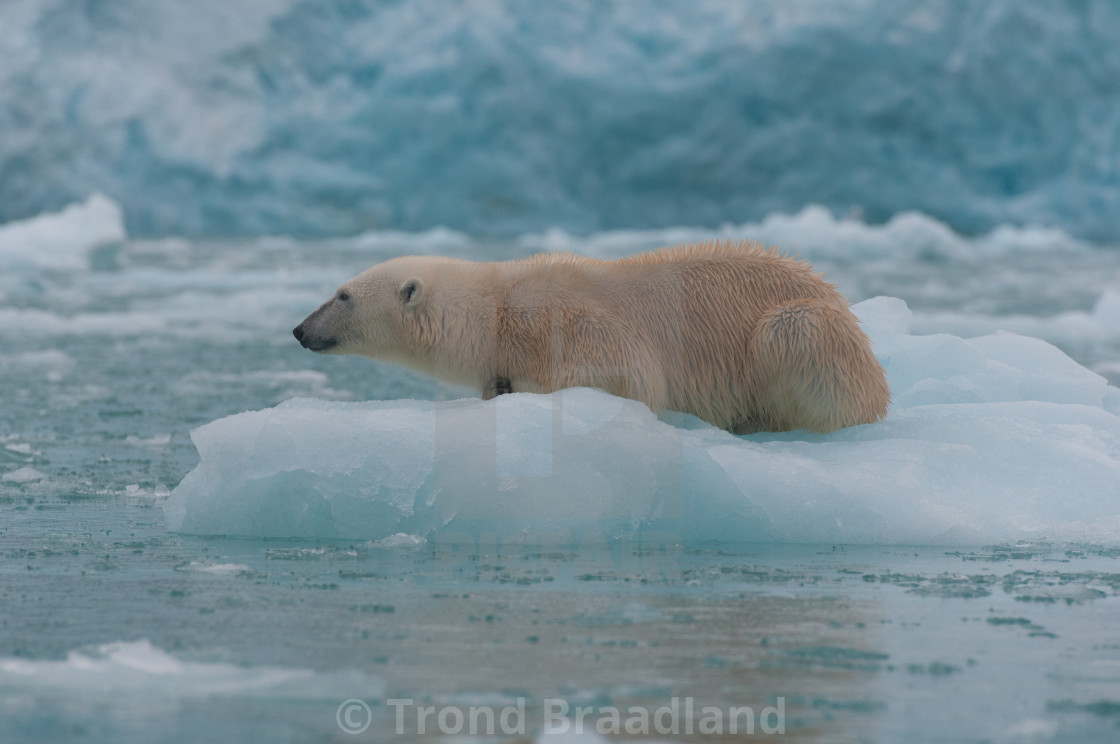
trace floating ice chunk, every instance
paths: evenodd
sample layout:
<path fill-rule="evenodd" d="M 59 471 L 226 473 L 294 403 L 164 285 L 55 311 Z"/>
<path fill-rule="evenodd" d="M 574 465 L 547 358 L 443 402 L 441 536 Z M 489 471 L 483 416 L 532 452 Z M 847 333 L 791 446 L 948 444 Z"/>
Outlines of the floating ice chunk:
<path fill-rule="evenodd" d="M 104 491 L 98 492 L 108 495 L 122 495 L 131 500 L 141 501 L 156 500 L 161 500 L 166 498 L 171 494 L 165 485 L 160 484 L 151 489 L 142 488 L 139 484 L 127 484 L 121 492 Z"/>
<path fill-rule="evenodd" d="M 575 729 L 575 723 L 561 717 L 562 723 L 567 724 L 562 731 L 552 730 L 544 730 L 537 737 L 536 744 L 609 744 L 610 740 L 590 729 L 591 724 L 581 720 L 579 723 L 588 725 L 588 729 L 584 729 L 578 732 Z"/>
<path fill-rule="evenodd" d="M 161 448 L 167 446 L 171 440 L 171 434 L 157 434 L 149 438 L 142 438 L 135 435 L 129 435 L 125 437 L 125 442 L 132 445 L 153 448 Z"/>
<path fill-rule="evenodd" d="M 251 573 L 251 568 L 245 564 L 237 564 L 228 563 L 224 564 L 219 564 L 209 565 L 202 568 L 200 570 L 207 573 L 226 575 L 235 575 Z"/>
<path fill-rule="evenodd" d="M 4 474 L 0 479 L 6 482 L 17 483 L 26 483 L 35 482 L 46 478 L 45 474 L 30 466 L 26 466 Z"/>
<path fill-rule="evenodd" d="M 585 388 L 551 396 L 517 395 L 494 401 L 463 400 L 444 404 L 414 401 L 344 404 L 294 398 L 273 409 L 241 414 L 198 428 L 191 434 L 204 463 L 184 479 L 165 508 L 172 529 L 210 534 L 293 535 L 379 539 L 399 532 L 426 535 L 454 520 L 488 519 L 500 514 L 516 523 L 538 524 L 552 520 L 642 520 L 651 515 L 651 504 L 672 486 L 666 468 L 675 463 L 679 491 L 682 451 L 676 428 L 664 426 L 649 441 L 633 442 L 633 430 L 658 422 L 645 406 L 622 400 L 620 413 L 604 427 L 600 410 L 619 406 L 619 400 Z M 585 435 L 539 439 L 542 431 L 552 432 L 554 404 L 561 407 L 560 421 L 571 415 Z M 615 460 L 633 447 L 635 459 L 622 469 Z M 529 435 L 538 447 L 523 448 L 522 441 Z M 642 474 L 630 472 L 632 467 L 646 467 Z"/>
<path fill-rule="evenodd" d="M 244 564 L 225 563 L 223 564 L 212 564 L 196 561 L 192 561 L 178 570 L 189 571 L 194 571 L 222 575 L 232 575 L 251 574 L 252 570 L 248 565 Z"/>
<path fill-rule="evenodd" d="M 122 707 L 141 715 L 159 715 L 178 702 L 216 697 L 231 699 L 330 701 L 346 699 L 358 691 L 370 697 L 379 696 L 384 687 L 383 680 L 355 671 L 322 673 L 307 669 L 275 667 L 245 667 L 224 663 L 211 663 L 182 660 L 154 646 L 147 640 L 103 644 L 90 651 L 71 651 L 63 661 L 0 658 L 0 688 L 11 701 L 24 697 L 45 697 L 102 706 Z"/>
<path fill-rule="evenodd" d="M 43 310 L 22 308 L 0 308 L 0 336 L 7 338 L 33 338 L 90 335 L 117 337 L 155 336 L 167 331 L 168 323 L 165 318 L 139 312 L 88 312 L 69 316 Z"/>
<path fill-rule="evenodd" d="M 399 548 L 420 547 L 427 544 L 427 540 L 420 536 L 407 534 L 408 533 L 397 533 L 370 543 L 370 547 L 381 548 Z"/>
<path fill-rule="evenodd" d="M 9 355 L 0 355 L 0 369 L 11 368 L 22 370 L 45 370 L 48 376 L 55 374 L 60 375 L 72 368 L 75 363 L 72 357 L 63 351 L 53 350 L 22 352 Z"/>
<path fill-rule="evenodd" d="M 896 298 L 878 297 L 857 304 L 853 309 L 862 322 L 889 377 L 895 409 L 924 404 L 945 403 L 1039 401 L 1085 404 L 1120 413 L 1120 390 L 1109 386 L 1103 377 L 1081 366 L 1045 341 L 1001 331 L 987 336 L 965 339 L 945 333 L 919 336 L 907 334 L 913 318 L 905 304 Z"/>
<path fill-rule="evenodd" d="M 94 193 L 83 203 L 70 205 L 61 211 L 0 225 L 0 269 L 34 268 L 57 269 L 82 269 L 88 265 L 87 255 L 90 249 L 104 244 L 122 241 L 126 238 L 121 208 L 109 198 L 99 193 Z"/>
<path fill-rule="evenodd" d="M 277 396 L 277 400 L 291 397 L 313 395 L 320 398 L 337 399 L 353 398 L 353 393 L 330 388 L 328 375 L 313 370 L 257 370 L 241 373 L 190 372 L 171 386 L 175 394 L 186 397 L 202 397 L 212 394 L 213 389 L 256 391 L 266 390 Z"/>
<path fill-rule="evenodd" d="M 748 500 L 763 512 L 777 535 L 791 541 L 870 543 L 984 543 L 1026 538 L 1120 541 L 1120 506 L 1114 493 L 1120 478 L 1120 419 L 1097 408 L 1036 402 L 925 405 L 892 411 L 887 420 L 875 425 L 851 428 L 826 436 L 771 435 L 751 449 L 735 445 L 710 448 L 709 455 L 726 470 Z"/>
<path fill-rule="evenodd" d="M 910 336 L 910 314 L 902 300 L 880 297 L 855 306 L 889 375 L 895 403 L 885 421 L 822 435 L 793 432 L 736 437 L 681 414 L 654 415 L 644 405 L 585 388 L 545 395 L 514 394 L 489 401 L 340 403 L 303 399 L 218 420 L 191 432 L 201 460 L 164 505 L 171 530 L 200 534 L 331 537 L 382 540 L 400 533 L 428 538 L 486 528 L 508 535 L 582 529 L 614 534 L 640 529 L 656 530 L 683 540 L 965 544 L 1020 539 L 1085 540 L 1120 544 L 1120 416 L 1120 392 L 1043 341 L 1004 333 L 968 340 L 948 335 Z"/>
<path fill-rule="evenodd" d="M 1069 349 L 1092 345 L 1109 344 L 1120 347 L 1120 291 L 1106 290 L 1098 298 L 1091 311 L 1068 311 L 1047 317 L 1017 314 L 1005 315 L 984 315 L 949 312 L 924 313 L 914 319 L 914 330 L 920 333 L 945 332 L 967 337 L 989 334 L 1001 330 L 1037 337 Z"/>
<path fill-rule="evenodd" d="M 299 290 L 279 291 L 275 289 L 254 288 L 226 293 L 185 291 L 169 296 L 131 301 L 129 310 L 68 314 L 33 308 L 0 307 L 0 338 L 31 338 L 76 336 L 151 337 L 167 334 L 189 338 L 205 338 L 210 342 L 235 344 L 257 339 L 264 333 L 276 339 L 285 339 L 289 328 L 305 315 L 307 308 L 316 306 L 322 299 L 322 291 Z M 222 322 L 223 334 L 213 334 L 214 322 Z"/>

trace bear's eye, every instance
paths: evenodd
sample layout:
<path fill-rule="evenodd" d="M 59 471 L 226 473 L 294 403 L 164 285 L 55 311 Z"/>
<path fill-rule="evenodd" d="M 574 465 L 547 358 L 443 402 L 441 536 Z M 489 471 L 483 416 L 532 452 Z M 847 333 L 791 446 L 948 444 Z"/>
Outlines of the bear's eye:
<path fill-rule="evenodd" d="M 406 304 L 411 301 L 417 289 L 417 284 L 413 279 L 401 286 L 400 292 L 401 300 Z"/>
<path fill-rule="evenodd" d="M 338 295 L 338 300 L 345 302 L 349 301 L 351 297 L 347 291 L 340 291 Z"/>

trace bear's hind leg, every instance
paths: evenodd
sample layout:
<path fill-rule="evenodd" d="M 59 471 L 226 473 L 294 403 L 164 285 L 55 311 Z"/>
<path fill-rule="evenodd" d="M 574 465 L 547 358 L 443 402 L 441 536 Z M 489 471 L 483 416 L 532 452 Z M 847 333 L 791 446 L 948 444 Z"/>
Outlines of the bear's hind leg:
<path fill-rule="evenodd" d="M 774 308 L 761 318 L 750 343 L 750 371 L 757 409 L 752 417 L 738 426 L 760 431 L 803 429 L 816 432 L 828 432 L 842 427 L 876 421 L 885 416 L 890 396 L 884 372 L 871 350 L 870 342 L 847 307 L 819 300 L 802 300 Z"/>
<path fill-rule="evenodd" d="M 745 419 L 735 424 L 731 429 L 732 433 L 739 435 L 748 435 L 761 432 L 781 430 L 769 425 L 768 422 L 757 416 L 752 415 Z"/>

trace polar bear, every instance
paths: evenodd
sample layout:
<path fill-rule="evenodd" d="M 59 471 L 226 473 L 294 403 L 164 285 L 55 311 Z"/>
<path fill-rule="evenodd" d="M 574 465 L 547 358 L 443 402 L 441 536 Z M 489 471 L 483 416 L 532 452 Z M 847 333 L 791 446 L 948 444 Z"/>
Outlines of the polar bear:
<path fill-rule="evenodd" d="M 891 399 L 885 374 L 843 296 L 806 263 L 752 242 L 717 241 L 668 248 L 611 261 L 558 252 L 504 262 L 481 263 L 444 257 L 400 257 L 378 264 L 343 284 L 334 295 L 292 331 L 302 346 L 318 353 L 355 354 L 408 366 L 449 382 L 475 387 L 487 399 L 506 392 L 548 393 L 565 387 L 588 386 L 646 403 L 653 411 L 673 410 L 688 413 L 734 433 L 802 429 L 820 433 L 883 418 Z"/>

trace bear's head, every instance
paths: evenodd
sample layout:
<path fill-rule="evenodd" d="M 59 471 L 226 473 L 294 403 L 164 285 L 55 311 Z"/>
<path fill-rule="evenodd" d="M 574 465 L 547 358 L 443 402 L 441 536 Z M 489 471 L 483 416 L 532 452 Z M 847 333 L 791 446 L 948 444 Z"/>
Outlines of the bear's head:
<path fill-rule="evenodd" d="M 439 274 L 447 260 L 434 257 L 401 257 L 376 265 L 343 284 L 329 300 L 312 313 L 292 331 L 303 347 L 318 353 L 355 354 L 390 361 L 406 359 L 419 351 L 430 331 L 427 309 L 433 292 L 439 287 Z"/>

